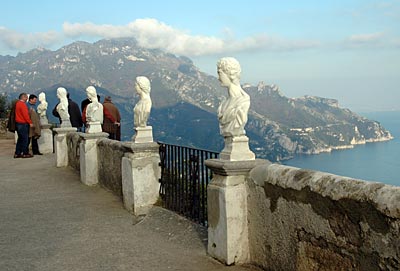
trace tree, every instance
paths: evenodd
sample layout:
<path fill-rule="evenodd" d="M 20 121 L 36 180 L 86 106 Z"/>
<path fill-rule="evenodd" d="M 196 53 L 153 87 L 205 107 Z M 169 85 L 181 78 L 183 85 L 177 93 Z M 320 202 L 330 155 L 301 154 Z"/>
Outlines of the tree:
<path fill-rule="evenodd" d="M 6 118 L 8 113 L 10 109 L 10 105 L 8 101 L 8 97 L 7 94 L 0 94 L 0 118 Z"/>

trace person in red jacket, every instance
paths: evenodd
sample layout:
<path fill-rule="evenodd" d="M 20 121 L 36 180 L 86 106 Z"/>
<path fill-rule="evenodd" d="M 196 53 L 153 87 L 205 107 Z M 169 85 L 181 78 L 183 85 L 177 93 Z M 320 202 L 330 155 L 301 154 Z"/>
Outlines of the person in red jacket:
<path fill-rule="evenodd" d="M 29 145 L 29 130 L 33 125 L 31 120 L 29 114 L 28 108 L 26 103 L 28 99 L 28 95 L 25 93 L 21 93 L 18 100 L 15 105 L 15 117 L 16 131 L 18 136 L 14 158 L 30 158 L 34 156 L 29 153 L 28 147 Z"/>

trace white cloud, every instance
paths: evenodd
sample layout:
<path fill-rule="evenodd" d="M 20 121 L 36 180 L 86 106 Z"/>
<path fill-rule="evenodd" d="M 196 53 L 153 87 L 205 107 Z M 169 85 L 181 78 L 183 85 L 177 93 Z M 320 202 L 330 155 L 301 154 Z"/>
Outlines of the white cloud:
<path fill-rule="evenodd" d="M 25 34 L 19 33 L 15 31 L 0 26 L 0 44 L 9 49 L 22 51 L 23 50 L 28 50 L 37 47 L 45 47 L 53 44 L 59 42 L 61 38 L 59 33 L 52 31 L 36 33 Z"/>
<path fill-rule="evenodd" d="M 294 50 L 312 48 L 320 45 L 314 41 L 292 41 L 268 36 L 264 34 L 258 35 L 237 40 L 233 38 L 233 32 L 228 29 L 223 30 L 227 38 L 223 39 L 211 36 L 197 35 L 191 35 L 182 30 L 176 29 L 166 24 L 155 19 L 138 19 L 125 26 L 97 25 L 90 23 L 86 23 L 82 24 L 78 23 L 73 24 L 69 23 L 64 23 L 63 27 L 65 36 L 75 38 L 89 36 L 103 38 L 130 37 L 135 37 L 140 46 L 147 48 L 159 48 L 175 54 L 195 56 L 243 51 L 256 50 Z"/>
<path fill-rule="evenodd" d="M 381 32 L 376 32 L 378 33 L 361 34 L 353 35 L 348 38 L 348 40 L 352 43 L 359 43 L 357 44 L 364 43 L 374 43 L 378 42 L 383 38 L 384 34 Z"/>
<path fill-rule="evenodd" d="M 390 37 L 383 32 L 374 32 L 376 33 L 356 34 L 352 35 L 345 39 L 343 43 L 343 44 L 345 48 L 354 49 L 369 48 L 392 47 L 395 45 L 394 42 L 393 37 Z"/>
<path fill-rule="evenodd" d="M 0 47 L 16 51 L 25 51 L 37 47 L 42 47 L 51 48 L 71 40 L 84 40 L 96 38 L 107 38 L 134 37 L 140 46 L 151 49 L 158 48 L 177 55 L 184 55 L 192 57 L 197 56 L 233 53 L 238 52 L 250 52 L 263 50 L 272 51 L 289 51 L 313 48 L 320 46 L 319 42 L 306 40 L 292 40 L 260 34 L 241 38 L 235 38 L 234 32 L 230 29 L 223 29 L 220 37 L 201 35 L 192 35 L 186 31 L 178 29 L 152 18 L 147 18 L 143 19 L 138 19 L 126 25 L 120 26 L 106 24 L 98 25 L 90 22 L 84 23 L 73 23 L 65 22 L 63 25 L 63 33 L 58 33 L 54 31 L 27 34 L 14 31 L 0 26 Z"/>

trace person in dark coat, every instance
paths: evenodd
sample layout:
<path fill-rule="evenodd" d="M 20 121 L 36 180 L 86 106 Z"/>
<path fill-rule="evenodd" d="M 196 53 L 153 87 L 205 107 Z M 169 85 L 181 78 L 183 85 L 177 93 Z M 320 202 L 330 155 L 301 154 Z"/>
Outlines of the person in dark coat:
<path fill-rule="evenodd" d="M 79 130 L 77 131 L 81 131 L 83 123 L 82 120 L 81 112 L 78 105 L 72 100 L 70 98 L 69 92 L 67 95 L 68 101 L 68 112 L 70 116 L 70 118 L 71 126 L 76 128 Z M 58 104 L 53 108 L 52 114 L 60 119 L 60 123 L 61 123 L 61 119 L 56 109 Z"/>
<path fill-rule="evenodd" d="M 103 103 L 103 108 L 104 114 L 103 125 L 102 127 L 104 132 L 109 133 L 109 138 L 112 139 L 120 141 L 121 136 L 120 129 L 120 124 L 121 118 L 120 113 L 117 107 L 112 103 L 112 99 L 110 96 L 106 96 Z"/>
<path fill-rule="evenodd" d="M 32 120 L 33 126 L 34 127 L 30 127 L 28 145 L 31 144 L 32 150 L 33 155 L 42 155 L 42 154 L 39 150 L 38 139 L 41 135 L 40 117 L 39 116 L 36 109 L 37 96 L 33 94 L 30 94 L 28 100 L 28 104 L 27 104 L 31 120 Z"/>

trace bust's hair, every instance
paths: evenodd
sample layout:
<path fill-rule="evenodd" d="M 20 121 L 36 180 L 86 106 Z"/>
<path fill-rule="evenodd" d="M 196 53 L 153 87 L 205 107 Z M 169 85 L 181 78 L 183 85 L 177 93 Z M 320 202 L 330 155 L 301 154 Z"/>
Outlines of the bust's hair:
<path fill-rule="evenodd" d="M 228 75 L 232 82 L 235 83 L 239 83 L 241 72 L 241 68 L 239 63 L 235 58 L 231 57 L 225 57 L 220 59 L 217 63 L 217 69 L 221 70 L 222 71 L 227 75 Z"/>
<path fill-rule="evenodd" d="M 57 89 L 57 94 L 61 95 L 60 96 L 60 97 L 65 98 L 67 97 L 67 90 L 65 88 L 61 87 L 60 87 L 58 88 Z"/>
<path fill-rule="evenodd" d="M 97 93 L 95 87 L 91 86 L 90 86 L 86 88 L 86 91 L 88 95 L 91 99 L 96 98 L 97 98 Z"/>
<path fill-rule="evenodd" d="M 44 100 L 42 101 L 46 100 L 46 96 L 44 92 L 41 92 L 39 95 L 39 101 L 41 101 Z"/>
<path fill-rule="evenodd" d="M 148 78 L 144 76 L 139 76 L 137 77 L 136 78 L 136 82 L 139 86 L 143 92 L 148 93 L 150 93 L 151 87 L 150 82 Z"/>
<path fill-rule="evenodd" d="M 64 109 L 62 110 L 67 110 L 68 106 L 67 91 L 65 88 L 61 87 L 60 87 L 58 88 L 57 89 L 57 93 L 59 97 L 60 101 L 60 108 Z"/>

